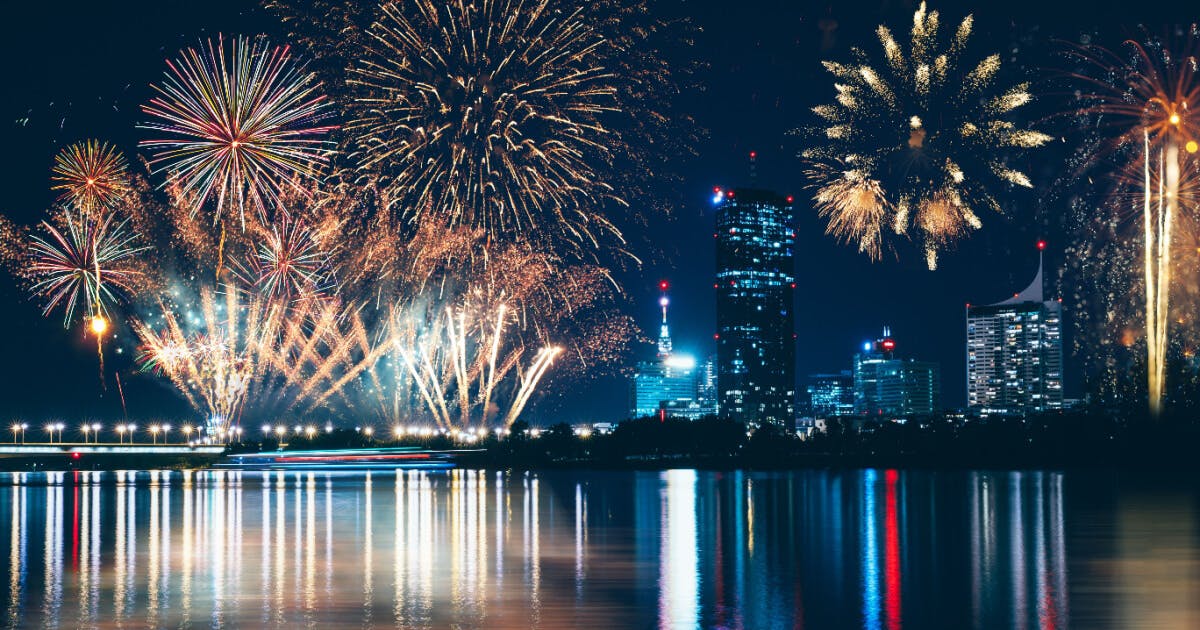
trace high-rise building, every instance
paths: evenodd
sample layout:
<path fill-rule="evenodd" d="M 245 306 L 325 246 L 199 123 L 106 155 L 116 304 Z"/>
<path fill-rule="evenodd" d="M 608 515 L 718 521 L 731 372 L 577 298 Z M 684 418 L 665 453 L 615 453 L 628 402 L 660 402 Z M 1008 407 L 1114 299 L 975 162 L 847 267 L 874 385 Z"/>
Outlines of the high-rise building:
<path fill-rule="evenodd" d="M 791 427 L 795 417 L 795 347 L 793 293 L 795 288 L 793 251 L 795 238 L 791 199 L 765 190 L 740 188 L 728 190 L 715 189 L 714 203 L 717 207 L 715 230 L 716 252 L 717 380 L 720 411 L 723 416 L 751 424 L 772 422 Z"/>
<path fill-rule="evenodd" d="M 871 416 L 886 416 L 890 417 L 933 414 L 940 411 L 940 366 L 936 363 L 895 357 L 896 341 L 891 338 L 889 329 L 885 328 L 883 338 L 864 344 L 863 351 L 855 355 L 853 370 L 854 392 L 854 410 L 856 414 Z"/>
<path fill-rule="evenodd" d="M 660 284 L 661 293 L 659 303 L 662 310 L 662 318 L 657 346 L 657 354 L 654 360 L 640 362 L 631 385 L 630 400 L 630 417 L 641 417 L 663 414 L 694 419 L 716 413 L 715 401 L 705 396 L 706 373 L 711 373 L 711 368 L 704 365 L 697 366 L 695 359 L 687 354 L 675 353 L 667 319 L 668 308 L 670 301 L 667 293 L 668 285 L 665 281 Z"/>
<path fill-rule="evenodd" d="M 1011 298 L 994 304 L 974 306 L 968 305 L 966 311 L 967 402 L 969 410 L 982 415 L 1019 415 L 1061 409 L 1063 404 L 1062 300 L 1044 300 L 1042 252 L 1046 244 L 1039 241 L 1039 267 L 1031 284 Z"/>
<path fill-rule="evenodd" d="M 809 384 L 806 389 L 809 396 L 809 412 L 812 416 L 824 418 L 851 415 L 854 411 L 854 381 L 852 372 L 847 369 L 837 373 L 827 374 L 814 374 L 809 376 Z"/>
<path fill-rule="evenodd" d="M 717 366 L 715 355 L 709 355 L 700 365 L 697 372 L 697 398 L 704 406 L 715 414 L 718 408 Z"/>

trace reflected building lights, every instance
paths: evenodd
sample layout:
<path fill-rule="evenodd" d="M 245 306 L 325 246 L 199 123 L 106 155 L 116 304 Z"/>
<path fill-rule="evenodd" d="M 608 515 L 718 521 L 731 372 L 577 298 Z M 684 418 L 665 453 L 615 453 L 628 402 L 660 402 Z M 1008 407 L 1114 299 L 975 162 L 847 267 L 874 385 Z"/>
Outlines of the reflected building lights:
<path fill-rule="evenodd" d="M 899 475 L 898 471 L 889 469 L 885 473 L 885 569 L 884 573 L 885 585 L 886 617 L 888 630 L 900 630 L 902 617 L 902 590 L 900 532 L 897 490 Z"/>
<path fill-rule="evenodd" d="M 1011 556 L 1010 573 L 1012 580 L 1013 603 L 1012 607 L 1013 621 L 1012 627 L 1018 630 L 1024 630 L 1027 626 L 1027 602 L 1025 573 L 1026 562 L 1025 539 L 1025 522 L 1023 516 L 1023 474 L 1017 470 L 1009 473 L 1009 543 Z"/>
<path fill-rule="evenodd" d="M 877 541 L 876 490 L 876 471 L 871 468 L 863 472 L 860 490 L 862 513 L 860 536 L 862 543 L 860 555 L 861 568 L 861 588 L 863 596 L 862 610 L 864 627 L 868 630 L 878 630 L 882 628 L 880 616 L 881 602 L 879 587 L 880 580 Z"/>
<path fill-rule="evenodd" d="M 660 531 L 659 628 L 695 628 L 699 622 L 699 571 L 696 490 L 697 477 L 695 470 L 670 470 L 662 474 L 664 484 L 661 497 L 662 525 Z"/>

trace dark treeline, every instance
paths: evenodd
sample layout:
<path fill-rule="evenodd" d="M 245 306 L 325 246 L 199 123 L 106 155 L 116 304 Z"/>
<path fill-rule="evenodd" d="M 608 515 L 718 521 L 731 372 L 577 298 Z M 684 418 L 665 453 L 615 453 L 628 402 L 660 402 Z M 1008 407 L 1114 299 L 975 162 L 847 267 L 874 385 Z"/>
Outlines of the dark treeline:
<path fill-rule="evenodd" d="M 514 424 L 510 435 L 500 440 L 493 435 L 467 447 L 442 435 L 430 438 L 372 439 L 352 431 L 337 431 L 287 443 L 287 449 L 332 448 L 409 445 L 442 450 L 467 449 L 462 465 L 493 468 L 638 467 L 690 466 L 716 468 L 776 468 L 831 466 L 978 467 L 1005 468 L 1042 467 L 1180 467 L 1193 465 L 1200 442 L 1200 422 L 1191 414 L 1153 419 L 1111 412 L 1081 411 L 1049 414 L 1028 418 L 967 419 L 913 418 L 905 422 L 835 419 L 806 439 L 772 425 L 749 430 L 744 424 L 712 417 L 692 421 L 676 418 L 642 418 L 619 423 L 611 433 L 580 435 L 568 424 L 557 424 L 534 435 L 523 421 Z M 245 445 L 250 450 L 278 448 L 270 440 L 260 445 Z"/>

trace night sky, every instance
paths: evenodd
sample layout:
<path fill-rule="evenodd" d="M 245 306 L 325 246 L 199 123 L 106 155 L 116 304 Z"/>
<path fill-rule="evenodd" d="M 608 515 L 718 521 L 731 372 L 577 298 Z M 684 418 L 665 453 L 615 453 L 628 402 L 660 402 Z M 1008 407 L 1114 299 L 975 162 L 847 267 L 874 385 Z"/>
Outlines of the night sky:
<path fill-rule="evenodd" d="M 683 174 L 683 187 L 662 192 L 680 201 L 669 226 L 646 236 L 660 249 L 641 271 L 623 277 L 637 320 L 652 337 L 657 328 L 657 282 L 671 280 L 675 347 L 702 356 L 712 351 L 713 301 L 712 186 L 756 185 L 796 196 L 798 221 L 796 256 L 799 389 L 808 373 L 848 369 L 855 348 L 890 325 L 902 355 L 941 362 L 945 405 L 965 404 L 964 303 L 1000 301 L 1027 285 L 1038 264 L 1034 242 L 1046 238 L 1048 278 L 1059 284 L 1063 241 L 1059 213 L 1046 187 L 1063 168 L 1062 150 L 1035 151 L 1023 166 L 1039 187 L 1002 198 L 1008 216 L 984 215 L 984 228 L 941 257 L 939 271 L 929 272 L 917 247 L 900 248 L 900 257 L 876 263 L 823 235 L 823 225 L 812 211 L 796 154 L 802 141 L 786 132 L 813 123 L 810 107 L 833 99 L 832 82 L 819 65 L 821 59 L 847 60 L 850 45 L 878 49 L 872 32 L 880 22 L 906 33 L 916 2 L 792 2 L 744 0 L 737 2 L 684 2 L 682 8 L 701 31 L 691 51 L 666 51 L 676 58 L 693 54 L 704 64 L 680 109 L 692 113 L 708 133 L 695 158 L 673 166 Z M 277 20 L 249 0 L 212 0 L 203 2 L 125 0 L 111 3 L 7 2 L 0 38 L 6 90 L 0 106 L 5 142 L 1 211 L 19 223 L 34 224 L 50 205 L 49 174 L 54 155 L 66 144 L 93 136 L 115 142 L 132 158 L 136 154 L 138 105 L 147 101 L 150 83 L 160 80 L 165 58 L 209 35 L 266 33 L 281 41 Z M 121 408 L 111 373 L 106 393 L 99 388 L 94 347 L 77 332 L 63 331 L 60 316 L 41 317 L 39 308 L 6 276 L 0 278 L 0 318 L 8 335 L 0 371 L 0 416 L 120 418 Z M 998 3 L 936 2 L 944 24 L 955 24 L 969 11 L 976 15 L 975 51 L 1002 53 L 1004 81 L 1037 80 L 1040 68 L 1054 68 L 1056 40 L 1076 41 L 1085 31 L 1114 47 L 1140 23 L 1157 26 L 1180 16 L 1140 14 L 1117 19 L 1118 2 L 1016 2 Z M 561 388 L 532 411 L 531 421 L 616 419 L 625 413 L 627 384 L 621 378 L 605 377 L 581 387 Z M 130 375 L 132 342 L 123 329 L 124 355 L 109 355 L 109 368 L 120 368 L 131 418 L 190 414 L 181 399 L 154 378 Z M 1030 114 L 1047 117 L 1057 104 L 1053 93 L 1039 94 Z M 1068 397 L 1082 393 L 1069 358 L 1066 380 Z M 749 181 L 749 151 L 758 152 L 757 181 Z"/>

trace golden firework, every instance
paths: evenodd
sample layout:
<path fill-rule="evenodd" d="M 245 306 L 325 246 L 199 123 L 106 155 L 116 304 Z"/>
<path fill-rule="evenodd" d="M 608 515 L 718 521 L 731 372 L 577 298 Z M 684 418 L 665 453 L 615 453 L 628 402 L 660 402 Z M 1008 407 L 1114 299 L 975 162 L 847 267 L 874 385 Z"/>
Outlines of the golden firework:
<path fill-rule="evenodd" d="M 991 188 L 997 184 L 1032 188 L 1031 178 L 1008 164 L 1022 150 L 1040 146 L 1052 139 L 1046 134 L 1017 127 L 1009 115 L 1032 99 L 1026 83 L 997 91 L 995 84 L 1000 65 L 999 55 L 989 55 L 971 65 L 963 66 L 974 18 L 966 16 L 944 45 L 939 35 L 939 14 L 922 4 L 914 16 L 909 45 L 905 48 L 885 25 L 876 29 L 885 62 L 877 66 L 863 50 L 854 49 L 852 63 L 824 62 L 824 66 L 835 78 L 836 100 L 813 110 L 823 123 L 813 135 L 814 145 L 802 153 L 809 165 L 807 174 L 814 187 L 818 211 L 828 220 L 827 232 L 858 244 L 858 249 L 877 260 L 886 246 L 885 233 L 910 234 L 922 242 L 930 270 L 936 266 L 938 252 L 981 225 L 977 210 L 1002 210 Z"/>

